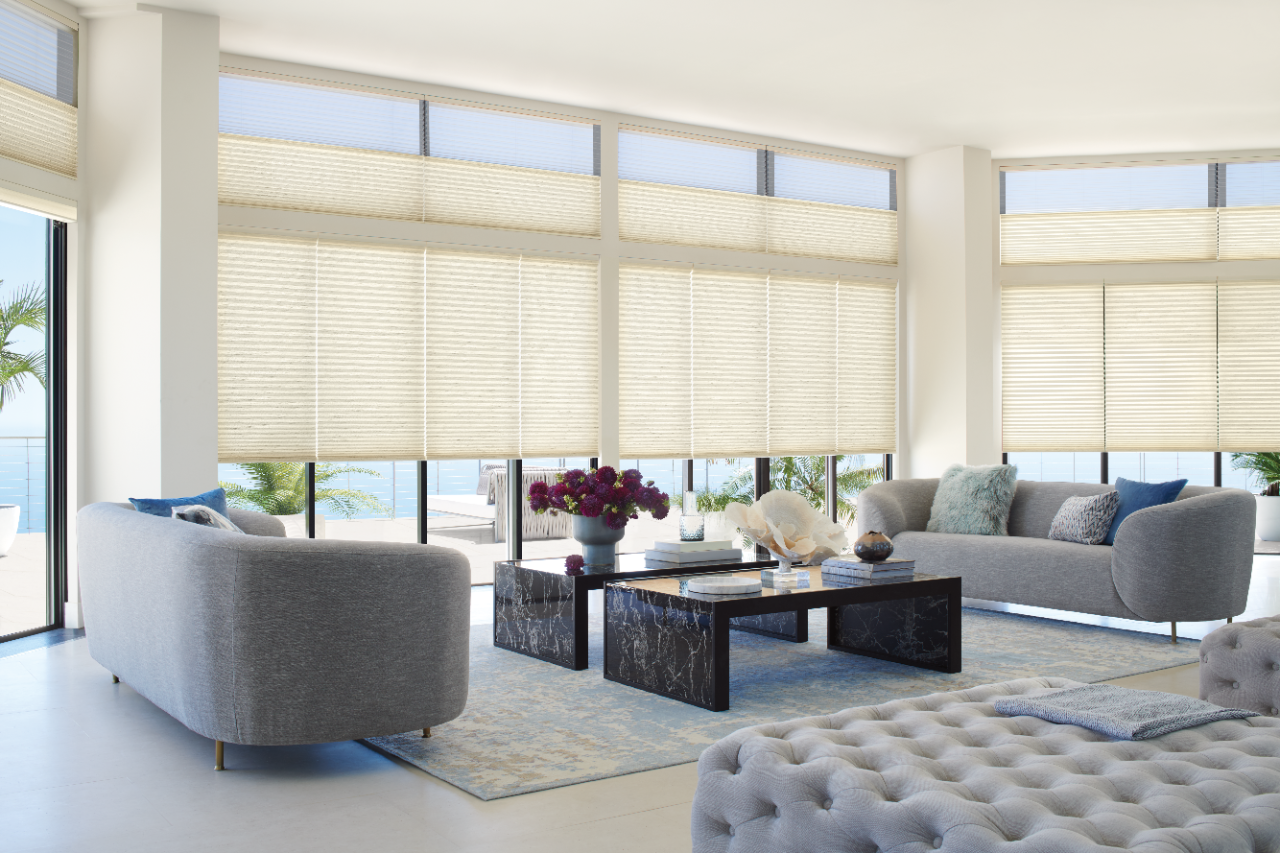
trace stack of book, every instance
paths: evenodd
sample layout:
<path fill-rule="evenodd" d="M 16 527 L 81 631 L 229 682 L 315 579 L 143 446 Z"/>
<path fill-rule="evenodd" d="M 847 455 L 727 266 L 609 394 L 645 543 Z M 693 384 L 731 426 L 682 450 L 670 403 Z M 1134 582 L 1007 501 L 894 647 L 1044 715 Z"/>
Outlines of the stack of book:
<path fill-rule="evenodd" d="M 650 568 L 670 568 L 686 566 L 693 567 L 742 561 L 742 551 L 734 547 L 730 540 L 710 541 L 692 541 L 671 540 L 655 542 L 654 548 L 646 551 L 646 566 Z"/>
<path fill-rule="evenodd" d="M 910 577 L 914 575 L 915 561 L 906 559 L 890 559 L 879 562 L 865 562 L 851 556 L 846 557 L 833 557 L 826 560 L 821 564 L 821 574 L 840 578 L 880 580 L 884 579 Z"/>

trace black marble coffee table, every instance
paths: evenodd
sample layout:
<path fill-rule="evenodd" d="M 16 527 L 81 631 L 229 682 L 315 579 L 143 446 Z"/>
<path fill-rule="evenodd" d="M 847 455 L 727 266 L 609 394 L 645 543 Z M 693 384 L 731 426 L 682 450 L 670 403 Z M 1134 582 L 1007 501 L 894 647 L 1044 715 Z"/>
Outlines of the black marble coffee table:
<path fill-rule="evenodd" d="M 605 588 L 605 678 L 715 711 L 729 710 L 729 630 L 751 619 L 767 633 L 788 638 L 788 626 L 812 607 L 828 608 L 828 648 L 950 673 L 961 671 L 961 578 L 917 574 L 913 577 L 871 581 L 825 577 L 814 566 L 807 587 L 791 589 L 766 588 L 756 593 L 729 596 L 688 593 L 680 576 L 609 583 Z M 734 572 L 738 576 L 759 578 L 759 572 Z"/>
<path fill-rule="evenodd" d="M 586 669 L 588 665 L 587 643 L 588 591 L 601 589 L 608 583 L 629 579 L 726 572 L 775 567 L 776 561 L 755 559 L 754 550 L 746 550 L 743 561 L 705 566 L 656 569 L 646 567 L 644 553 L 618 555 L 615 571 L 569 574 L 562 558 L 495 562 L 493 645 L 576 670 Z M 753 626 L 742 625 L 745 631 Z M 758 632 L 770 633 L 766 628 Z"/>

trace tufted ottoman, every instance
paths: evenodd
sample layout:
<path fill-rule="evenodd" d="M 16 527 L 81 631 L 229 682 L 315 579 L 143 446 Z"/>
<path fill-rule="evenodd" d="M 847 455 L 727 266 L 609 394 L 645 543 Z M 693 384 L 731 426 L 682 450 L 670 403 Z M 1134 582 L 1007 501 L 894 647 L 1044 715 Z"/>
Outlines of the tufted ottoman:
<path fill-rule="evenodd" d="M 1214 630 L 1203 639 L 1200 648 L 1200 698 L 1222 706 L 1242 708 L 1270 716 L 1280 716 L 1280 615 L 1226 625 Z"/>
<path fill-rule="evenodd" d="M 1144 741 L 1115 741 L 1083 728 L 997 714 L 989 703 L 1000 696 L 1043 693 L 1079 683 L 1059 678 L 1033 678 L 1000 683 L 740 730 L 708 748 L 700 758 L 692 824 L 694 851 L 742 853 L 924 853 L 938 849 L 952 853 L 1065 853 L 1131 850 L 1146 853 L 1273 853 L 1280 850 L 1280 720 L 1260 717 L 1213 723 Z"/>

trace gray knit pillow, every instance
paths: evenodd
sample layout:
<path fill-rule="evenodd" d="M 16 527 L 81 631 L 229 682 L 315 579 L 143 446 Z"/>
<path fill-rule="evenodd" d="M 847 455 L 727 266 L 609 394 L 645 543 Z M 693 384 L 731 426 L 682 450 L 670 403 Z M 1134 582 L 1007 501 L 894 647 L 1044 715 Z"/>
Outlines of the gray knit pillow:
<path fill-rule="evenodd" d="M 1117 511 L 1120 497 L 1119 492 L 1113 491 L 1093 496 L 1074 496 L 1066 499 L 1052 521 L 1048 539 L 1095 545 L 1104 541 Z"/>
<path fill-rule="evenodd" d="M 1016 486 L 1016 465 L 997 465 L 968 467 L 958 464 L 950 467 L 943 473 L 932 506 L 926 530 L 932 532 L 1005 536 L 1011 506 Z"/>

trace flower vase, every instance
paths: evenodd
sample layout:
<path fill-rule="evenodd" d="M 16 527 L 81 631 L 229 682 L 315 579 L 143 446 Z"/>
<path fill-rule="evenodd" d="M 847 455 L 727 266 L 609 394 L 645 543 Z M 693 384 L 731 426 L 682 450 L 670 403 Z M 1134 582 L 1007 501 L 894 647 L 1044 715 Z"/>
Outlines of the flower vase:
<path fill-rule="evenodd" d="M 581 545 L 586 571 L 612 571 L 615 566 L 615 544 L 625 536 L 625 528 L 614 530 L 606 525 L 603 515 L 594 518 L 575 514 L 572 518 L 572 528 L 573 536 Z"/>

